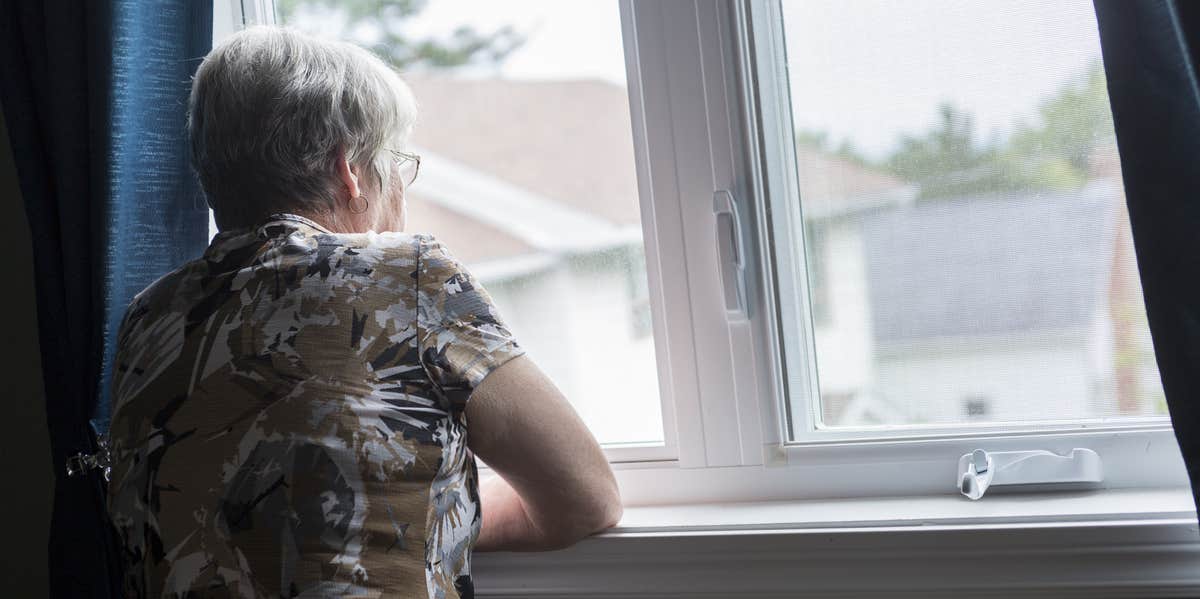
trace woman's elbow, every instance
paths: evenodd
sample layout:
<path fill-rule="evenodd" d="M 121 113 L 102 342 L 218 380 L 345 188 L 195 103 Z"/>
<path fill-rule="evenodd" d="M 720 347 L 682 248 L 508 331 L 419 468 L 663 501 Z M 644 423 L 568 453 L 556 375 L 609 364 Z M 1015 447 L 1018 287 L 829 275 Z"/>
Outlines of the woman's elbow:
<path fill-rule="evenodd" d="M 604 531 L 617 525 L 623 516 L 623 506 L 619 492 L 614 484 L 610 490 L 596 495 L 590 511 L 592 517 L 589 523 L 588 530 L 585 536 Z"/>
<path fill-rule="evenodd" d="M 546 540 L 551 549 L 560 549 L 568 547 L 592 535 L 616 526 L 623 515 L 623 507 L 618 492 L 598 493 L 579 505 L 561 526 L 552 527 L 552 537 Z"/>
<path fill-rule="evenodd" d="M 589 510 L 592 517 L 591 522 L 591 529 L 587 534 L 593 534 L 616 526 L 619 522 L 623 515 L 623 504 L 618 486 L 610 471 L 609 477 L 590 495 Z"/>
<path fill-rule="evenodd" d="M 619 492 L 615 491 L 606 498 L 600 511 L 601 513 L 595 532 L 606 530 L 617 525 L 623 516 L 624 509 Z"/>

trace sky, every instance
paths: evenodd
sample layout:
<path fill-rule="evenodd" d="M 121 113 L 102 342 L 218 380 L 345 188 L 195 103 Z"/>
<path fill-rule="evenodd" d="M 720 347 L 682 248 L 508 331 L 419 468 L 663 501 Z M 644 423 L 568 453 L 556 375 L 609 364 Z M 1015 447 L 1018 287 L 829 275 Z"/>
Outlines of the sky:
<path fill-rule="evenodd" d="M 871 158 L 883 157 L 903 132 L 919 133 L 931 125 L 939 102 L 950 101 L 974 115 L 980 135 L 1005 135 L 1017 119 L 1034 120 L 1038 101 L 1081 74 L 1101 54 L 1091 0 L 1007 0 L 1003 2 L 972 0 L 782 0 L 790 88 L 796 128 L 827 131 L 836 142 L 846 138 Z M 617 0 L 430 0 L 426 9 L 408 25 L 418 35 L 444 35 L 464 24 L 486 31 L 510 24 L 526 36 L 526 43 L 499 67 L 467 69 L 461 75 L 533 79 L 600 78 L 624 85 L 625 69 Z"/>
<path fill-rule="evenodd" d="M 1016 118 L 1032 119 L 1039 100 L 1082 73 L 1101 53 L 1091 0 L 1007 0 L 1003 1 L 859 0 L 846 1 L 798 0 L 784 2 L 784 25 L 794 122 L 797 127 L 827 131 L 836 139 L 848 138 L 874 158 L 887 151 L 901 132 L 921 132 L 933 122 L 937 104 L 948 100 L 974 114 L 981 135 L 1004 134 Z"/>
<path fill-rule="evenodd" d="M 625 85 L 625 68 L 618 3 L 614 0 L 449 0 L 430 0 L 428 7 L 413 23 L 413 30 L 437 34 L 449 32 L 459 25 L 468 24 L 482 31 L 490 31 L 509 24 L 526 36 L 525 45 L 507 59 L 497 74 L 505 77 L 528 79 L 598 78 Z"/>

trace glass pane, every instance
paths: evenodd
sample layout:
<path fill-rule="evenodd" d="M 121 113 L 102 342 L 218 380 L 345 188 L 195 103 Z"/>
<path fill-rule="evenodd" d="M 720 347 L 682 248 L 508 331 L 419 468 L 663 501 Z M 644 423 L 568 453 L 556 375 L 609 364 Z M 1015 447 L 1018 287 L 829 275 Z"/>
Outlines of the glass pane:
<path fill-rule="evenodd" d="M 374 50 L 397 67 L 414 92 L 421 110 L 411 149 L 422 156 L 420 175 L 409 191 L 408 229 L 435 234 L 483 281 L 522 345 L 564 392 L 603 444 L 662 443 L 664 438 L 652 336 L 619 14 L 616 1 L 486 1 L 286 0 L 278 3 L 281 22 L 318 35 L 347 39 Z"/>
<path fill-rule="evenodd" d="M 1094 13 L 1091 1 L 861 1 L 784 0 L 783 8 L 787 58 L 820 400 L 793 429 L 1115 419 L 1167 413 L 1153 357 L 1132 246 Z"/>

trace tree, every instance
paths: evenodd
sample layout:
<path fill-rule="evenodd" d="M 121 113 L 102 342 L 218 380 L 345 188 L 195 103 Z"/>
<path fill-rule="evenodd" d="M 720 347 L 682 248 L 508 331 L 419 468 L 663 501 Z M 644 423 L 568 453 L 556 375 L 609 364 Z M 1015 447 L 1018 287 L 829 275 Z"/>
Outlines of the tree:
<path fill-rule="evenodd" d="M 334 13 L 344 17 L 340 38 L 359 38 L 368 47 L 398 69 L 421 68 L 451 68 L 480 63 L 499 63 L 523 44 L 525 38 L 509 25 L 484 34 L 466 25 L 454 30 L 448 39 L 412 38 L 403 25 L 426 8 L 427 0 L 280 0 L 277 4 L 280 20 L 289 24 L 299 13 Z M 369 31 L 372 35 L 360 35 L 364 31 Z"/>
<path fill-rule="evenodd" d="M 1044 187 L 1056 189 L 1077 187 L 1088 179 L 1092 158 L 1098 149 L 1115 148 L 1115 137 L 1103 66 L 1099 61 L 1094 61 L 1080 79 L 1068 83 L 1039 106 L 1040 123 L 1035 127 L 1019 124 L 1009 143 L 1008 156 L 1014 167 L 1022 167 L 1031 183 Z"/>
<path fill-rule="evenodd" d="M 871 161 L 861 154 L 857 148 L 850 140 L 845 138 L 835 147 L 827 132 L 807 129 L 800 129 L 795 132 L 795 140 L 797 145 L 811 148 L 825 154 L 836 156 L 862 166 L 872 166 Z"/>
<path fill-rule="evenodd" d="M 1014 188 L 1016 184 L 1004 166 L 998 145 L 994 143 L 977 144 L 973 134 L 974 124 L 972 116 L 948 103 L 938 106 L 938 120 L 932 129 L 921 135 L 902 135 L 897 148 L 884 162 L 883 167 L 904 180 L 919 184 L 921 198 L 956 196 Z"/>
<path fill-rule="evenodd" d="M 1104 148 L 1116 148 L 1103 66 L 1097 61 L 1078 79 L 1067 83 L 1039 104 L 1037 124 L 1018 123 L 1006 141 L 980 143 L 975 139 L 973 119 L 969 114 L 949 104 L 938 106 L 939 119 L 933 128 L 921 135 L 902 135 L 897 148 L 881 165 L 897 176 L 920 185 L 922 199 L 1021 189 L 1052 190 L 1075 189 L 1088 181 L 1093 154 Z"/>

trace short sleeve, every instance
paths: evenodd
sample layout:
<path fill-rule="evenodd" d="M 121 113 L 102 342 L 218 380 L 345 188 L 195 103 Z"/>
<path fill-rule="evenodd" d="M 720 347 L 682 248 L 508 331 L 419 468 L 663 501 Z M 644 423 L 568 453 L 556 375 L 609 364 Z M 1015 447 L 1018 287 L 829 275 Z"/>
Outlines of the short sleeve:
<path fill-rule="evenodd" d="M 433 384 L 439 388 L 454 410 L 463 410 L 471 393 L 489 373 L 509 360 L 524 353 L 495 307 L 489 294 L 459 261 L 433 236 L 421 235 L 418 239 L 417 281 L 418 293 L 418 334 L 420 341 L 420 359 Z"/>

